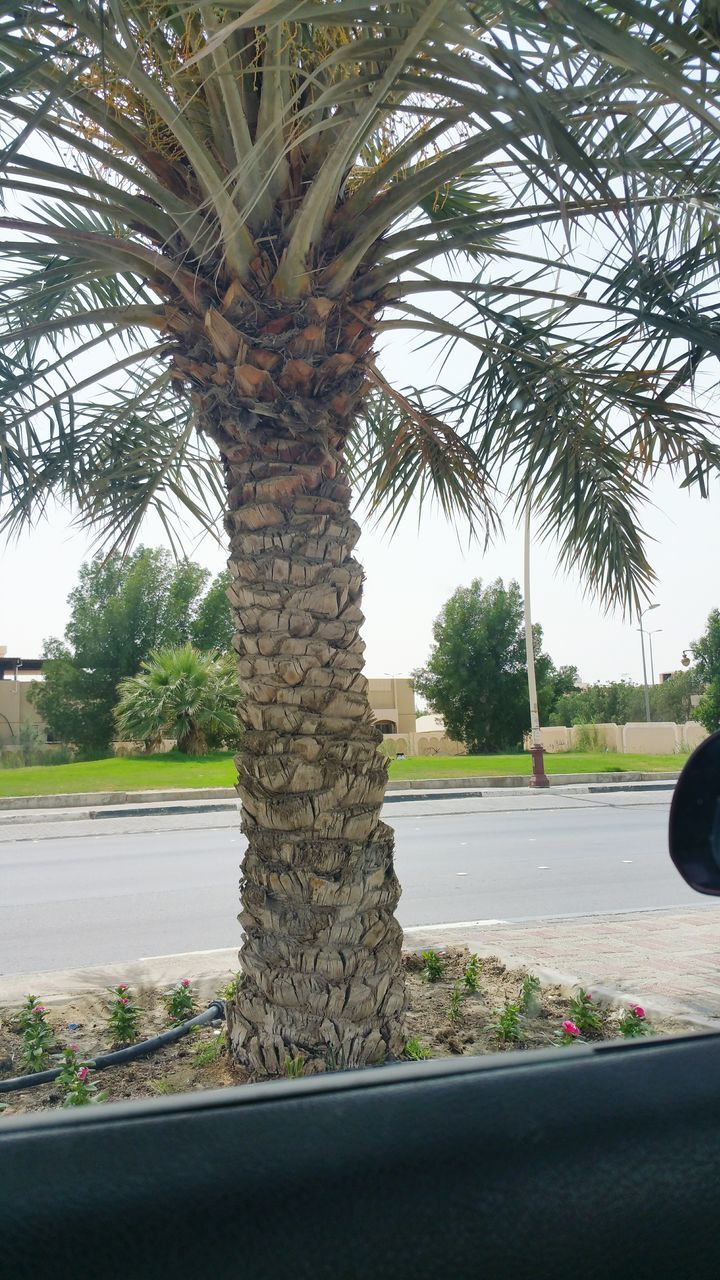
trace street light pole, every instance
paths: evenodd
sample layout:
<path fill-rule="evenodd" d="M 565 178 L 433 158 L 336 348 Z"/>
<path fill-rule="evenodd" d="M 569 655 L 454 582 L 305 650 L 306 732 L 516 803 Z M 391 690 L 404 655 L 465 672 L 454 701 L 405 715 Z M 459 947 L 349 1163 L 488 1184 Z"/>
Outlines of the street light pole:
<path fill-rule="evenodd" d="M 642 623 L 645 614 L 659 607 L 657 603 L 644 610 L 639 612 L 642 658 L 643 672 L 644 697 L 646 720 L 649 723 L 651 719 L 647 674 L 644 639 L 645 633 Z"/>
<path fill-rule="evenodd" d="M 530 505 L 529 500 L 526 507 L 525 524 L 524 569 L 524 610 L 526 658 L 530 709 L 532 773 L 528 785 L 533 788 L 546 788 L 551 785 L 544 768 L 544 751 L 541 740 L 539 713 L 538 709 L 530 592 Z"/>
<path fill-rule="evenodd" d="M 656 634 L 661 633 L 663 629 L 656 629 L 652 631 L 647 632 L 649 643 L 650 666 L 651 680 L 651 686 L 655 685 L 653 645 L 652 637 Z"/>

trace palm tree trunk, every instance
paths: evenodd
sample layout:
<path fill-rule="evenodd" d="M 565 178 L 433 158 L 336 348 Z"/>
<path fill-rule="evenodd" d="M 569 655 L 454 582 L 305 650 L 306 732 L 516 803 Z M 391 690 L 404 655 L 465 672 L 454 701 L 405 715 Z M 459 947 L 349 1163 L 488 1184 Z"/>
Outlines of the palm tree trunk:
<path fill-rule="evenodd" d="M 287 1058 L 303 1057 L 307 1070 L 372 1063 L 402 1053 L 405 998 L 401 962 L 401 930 L 393 915 L 400 893 L 393 867 L 393 832 L 380 819 L 387 769 L 368 701 L 360 632 L 363 570 L 351 554 L 360 532 L 349 511 L 350 488 L 340 468 L 341 435 L 305 428 L 299 440 L 274 417 L 242 414 L 235 427 L 226 420 L 210 428 L 223 454 L 228 487 L 232 584 L 229 593 L 235 616 L 239 673 L 245 696 L 240 709 L 244 732 L 242 752 L 237 759 L 247 850 L 242 867 L 242 982 L 236 999 L 228 1006 L 228 1037 L 233 1057 L 257 1076 L 282 1072 Z"/>

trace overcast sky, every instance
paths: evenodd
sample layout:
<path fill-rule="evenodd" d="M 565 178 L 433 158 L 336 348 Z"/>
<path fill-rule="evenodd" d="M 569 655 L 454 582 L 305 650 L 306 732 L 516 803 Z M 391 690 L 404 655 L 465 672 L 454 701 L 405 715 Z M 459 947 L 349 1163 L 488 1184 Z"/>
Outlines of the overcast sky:
<path fill-rule="evenodd" d="M 418 528 L 417 511 L 409 513 L 394 539 L 367 523 L 357 551 L 366 569 L 365 613 L 366 669 L 369 675 L 407 674 L 427 659 L 432 637 L 432 623 L 451 591 L 475 577 L 522 580 L 522 537 L 518 530 L 508 529 L 505 541 L 485 550 L 457 534 L 439 514 L 426 511 Z M 717 565 L 719 494 L 707 501 L 678 490 L 666 475 L 655 486 L 652 505 L 647 510 L 643 524 L 654 538 L 650 557 L 658 577 L 655 598 L 660 606 L 648 617 L 647 626 L 662 629 L 654 638 L 655 672 L 678 669 L 683 649 L 702 632 L 710 608 L 720 605 Z M 61 636 L 68 618 L 67 595 L 76 582 L 78 568 L 92 551 L 90 538 L 72 529 L 68 512 L 59 511 L 15 543 L 0 547 L 0 641 L 12 656 L 37 657 L 47 636 Z M 545 646 L 557 664 L 574 663 L 584 681 L 642 677 L 638 622 L 603 613 L 594 601 L 583 596 L 582 585 L 576 577 L 559 575 L 551 547 L 536 542 L 532 555 L 532 615 L 544 628 Z M 385 346 L 383 364 L 387 376 L 398 386 L 428 381 L 427 357 L 409 353 L 405 343 L 396 341 Z M 187 528 L 185 542 L 190 554 L 216 573 L 224 566 L 224 552 L 207 537 L 198 542 L 197 529 Z M 164 542 L 161 525 L 150 521 L 142 541 L 153 546 Z"/>
<path fill-rule="evenodd" d="M 367 526 L 358 548 L 367 573 L 364 607 L 366 616 L 367 670 L 370 675 L 406 674 L 425 661 L 430 647 L 432 622 L 451 591 L 474 578 L 522 578 L 522 537 L 511 531 L 505 543 L 484 551 L 467 547 L 441 517 L 427 513 L 419 526 L 411 515 L 393 539 Z M 656 540 L 651 557 L 659 579 L 655 597 L 660 606 L 647 619 L 648 627 L 663 629 L 654 638 L 656 671 L 678 668 L 683 648 L 702 631 L 709 609 L 720 604 L 717 562 L 719 496 L 707 502 L 675 491 L 667 478 L 655 487 L 655 506 L 648 511 L 647 525 Z M 79 566 L 92 550 L 88 539 L 72 529 L 61 512 L 0 552 L 0 641 L 13 656 L 36 657 L 46 636 L 62 634 L 68 616 L 66 598 L 75 583 Z M 559 576 L 550 550 L 536 545 L 532 569 L 533 617 L 543 625 L 546 646 L 556 663 L 576 663 L 584 680 L 641 679 L 640 645 L 635 623 L 603 614 L 594 602 L 583 598 L 579 581 Z M 215 572 L 223 567 L 224 555 L 207 538 L 194 549 L 194 556 Z M 158 545 L 163 538 L 150 526 L 144 541 Z"/>

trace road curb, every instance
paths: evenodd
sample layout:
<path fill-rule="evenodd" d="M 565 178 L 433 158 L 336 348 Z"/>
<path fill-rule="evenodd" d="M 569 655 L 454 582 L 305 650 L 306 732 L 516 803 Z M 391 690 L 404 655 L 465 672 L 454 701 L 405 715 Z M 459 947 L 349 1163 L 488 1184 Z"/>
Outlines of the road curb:
<path fill-rule="evenodd" d="M 184 976 L 190 977 L 200 998 L 210 998 L 239 969 L 238 949 L 234 947 L 142 958 L 134 961 L 53 971 L 44 971 L 0 977 L 0 1006 L 11 1007 L 21 1004 L 30 990 L 50 1007 L 81 996 L 100 993 L 123 980 L 138 989 L 169 986 Z M 593 982 L 592 994 L 614 1008 L 626 1008 L 630 1002 L 641 1003 L 650 1016 L 672 1018 L 691 1028 L 718 1031 L 720 1019 L 704 1016 L 682 1004 L 648 995 L 640 989 L 621 988 Z M 403 930 L 403 951 L 416 953 L 430 946 L 441 951 L 450 947 L 476 947 L 460 930 L 479 925 L 488 928 L 505 924 L 504 920 L 485 920 L 458 925 L 448 924 L 411 926 Z M 590 985 L 583 976 L 533 963 L 532 958 L 522 959 L 489 942 L 481 953 L 485 956 L 493 955 L 512 968 L 526 967 L 538 976 L 543 985 L 558 985 L 569 998 L 583 985 Z M 421 941 L 422 935 L 430 933 L 432 938 Z M 558 917 L 546 917 L 549 923 Z"/>

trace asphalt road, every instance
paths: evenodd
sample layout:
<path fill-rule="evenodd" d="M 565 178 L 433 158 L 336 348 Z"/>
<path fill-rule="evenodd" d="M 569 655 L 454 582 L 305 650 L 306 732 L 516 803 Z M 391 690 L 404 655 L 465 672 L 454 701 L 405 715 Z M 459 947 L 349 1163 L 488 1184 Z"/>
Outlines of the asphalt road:
<path fill-rule="evenodd" d="M 129 819 L 127 833 L 74 837 L 68 825 L 58 827 L 58 838 L 0 844 L 0 974 L 127 961 L 141 957 L 234 946 L 240 933 L 236 922 L 238 867 L 244 841 L 233 828 L 209 829 L 204 818 L 197 816 L 191 829 L 135 832 Z M 532 811 L 486 811 L 480 802 L 458 804 L 459 812 L 428 815 L 417 804 L 394 806 L 398 873 L 404 889 L 398 914 L 403 926 L 489 919 L 505 920 L 704 904 L 680 881 L 667 856 L 666 832 L 669 796 L 649 805 L 604 805 Z"/>

